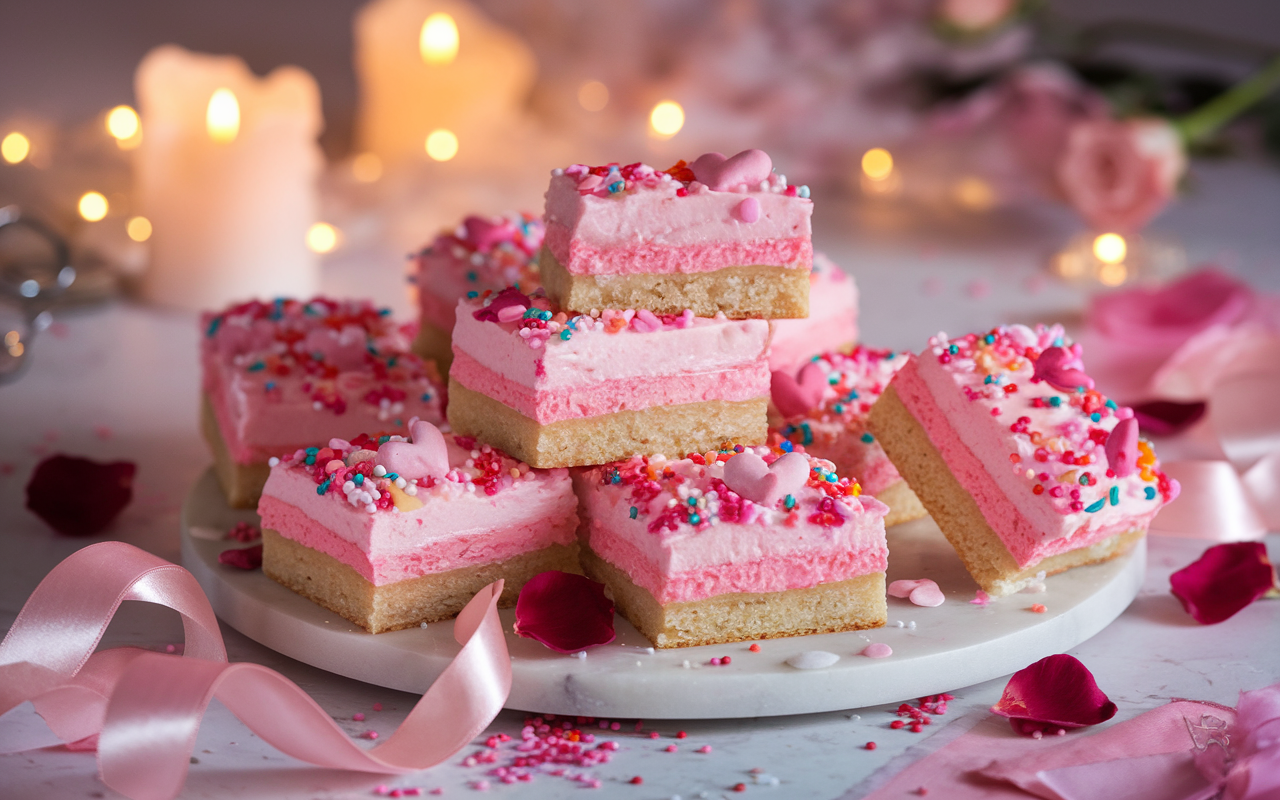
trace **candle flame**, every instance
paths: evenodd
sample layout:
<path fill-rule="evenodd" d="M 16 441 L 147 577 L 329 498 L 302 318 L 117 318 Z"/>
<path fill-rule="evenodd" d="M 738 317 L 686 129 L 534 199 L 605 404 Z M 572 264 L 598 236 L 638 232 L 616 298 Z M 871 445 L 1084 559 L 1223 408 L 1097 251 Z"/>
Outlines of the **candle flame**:
<path fill-rule="evenodd" d="M 459 49 L 459 34 L 455 21 L 448 13 L 432 13 L 424 22 L 420 32 L 419 45 L 420 55 L 425 63 L 442 65 L 451 63 L 456 57 Z"/>
<path fill-rule="evenodd" d="M 873 181 L 882 181 L 890 176 L 894 168 L 893 159 L 890 153 L 882 148 L 872 148 L 863 154 L 861 165 L 865 176 Z"/>
<path fill-rule="evenodd" d="M 106 197 L 100 193 L 95 191 L 85 192 L 80 199 L 78 205 L 79 214 L 86 220 L 92 222 L 103 219 L 107 214 L 109 206 Z"/>
<path fill-rule="evenodd" d="M 651 130 L 660 137 L 667 138 L 673 136 L 681 130 L 685 121 L 685 114 L 681 105 L 674 101 L 667 100 L 658 103 L 652 110 L 649 119 Z"/>
<path fill-rule="evenodd" d="M 30 151 L 30 141 L 24 134 L 15 131 L 6 135 L 0 143 L 0 155 L 8 164 L 16 164 L 26 159 Z"/>
<path fill-rule="evenodd" d="M 1118 264 L 1124 261 L 1127 251 L 1127 245 L 1123 237 L 1114 233 L 1105 233 L 1097 237 L 1093 243 L 1093 252 L 1096 258 L 1106 264 Z"/>
<path fill-rule="evenodd" d="M 238 101 L 234 93 L 229 88 L 220 88 L 213 93 L 207 106 L 206 123 L 209 136 L 216 142 L 227 145 L 237 137 L 240 125 L 240 110 Z"/>
<path fill-rule="evenodd" d="M 458 152 L 459 144 L 457 136 L 452 132 L 446 129 L 438 129 L 431 132 L 425 141 L 425 148 L 429 157 L 437 161 L 447 161 L 453 158 Z"/>

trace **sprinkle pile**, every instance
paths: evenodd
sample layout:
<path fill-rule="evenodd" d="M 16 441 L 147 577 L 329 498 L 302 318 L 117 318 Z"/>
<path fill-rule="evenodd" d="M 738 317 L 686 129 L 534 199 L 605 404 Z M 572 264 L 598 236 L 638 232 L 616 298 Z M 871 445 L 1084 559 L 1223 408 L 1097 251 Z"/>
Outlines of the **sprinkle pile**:
<path fill-rule="evenodd" d="M 658 315 L 646 310 L 641 311 L 609 309 L 571 316 L 557 308 L 540 291 L 530 297 L 512 286 L 496 293 L 485 291 L 476 298 L 479 305 L 472 313 L 476 320 L 512 326 L 529 347 L 534 349 L 569 341 L 575 336 L 629 333 L 650 333 L 665 329 L 681 329 L 690 327 L 707 318 L 697 318 L 688 308 L 680 315 Z"/>
<path fill-rule="evenodd" d="M 1176 484 L 1160 471 L 1153 451 L 1147 441 L 1139 441 L 1135 472 L 1122 478 L 1109 466 L 1104 452 L 1111 430 L 1134 413 L 1097 392 L 1079 367 L 1079 348 L 1068 341 L 1060 327 L 1010 325 L 952 339 L 941 333 L 930 340 L 931 355 L 953 376 L 970 403 L 979 403 L 1007 428 L 1010 470 L 1023 477 L 1028 492 L 1053 506 L 1060 514 L 1095 513 L 1123 502 L 1168 502 L 1177 494 Z M 1049 358 L 1039 364 L 1040 357 L 1052 348 L 1054 357 L 1066 353 L 1064 365 L 1054 365 L 1054 372 L 1046 378 Z"/>
<path fill-rule="evenodd" d="M 859 497 L 862 490 L 856 480 L 838 476 L 831 462 L 809 456 L 810 470 L 805 492 L 799 497 L 788 495 L 771 508 L 759 505 L 738 495 L 726 486 L 723 479 L 724 463 L 737 454 L 748 450 L 760 455 L 768 465 L 791 450 L 789 441 L 780 446 L 744 448 L 740 445 L 726 446 L 717 451 L 690 454 L 681 459 L 669 460 L 662 456 L 639 456 L 591 469 L 591 478 L 601 485 L 625 492 L 630 504 L 630 518 L 641 521 L 652 534 L 689 528 L 699 531 L 723 523 L 795 526 L 803 521 L 827 527 L 841 526 L 852 512 L 847 499 Z"/>
<path fill-rule="evenodd" d="M 574 164 L 567 168 L 552 170 L 554 176 L 566 175 L 576 180 L 578 194 L 606 198 L 646 190 L 673 191 L 678 198 L 710 191 L 708 187 L 696 181 L 692 170 L 686 161 L 681 160 L 669 168 L 661 171 L 639 162 L 620 166 L 617 162 L 596 166 Z M 771 173 L 768 178 L 759 184 L 749 187 L 750 191 L 770 192 L 791 197 L 808 198 L 810 194 L 809 186 L 788 186 L 785 175 Z"/>
<path fill-rule="evenodd" d="M 316 297 L 306 301 L 278 298 L 272 301 L 250 301 L 202 318 L 205 334 L 201 343 L 204 358 L 223 361 L 272 403 L 296 399 L 291 395 L 300 391 L 315 411 L 345 414 L 351 402 L 362 402 L 376 408 L 379 421 L 389 421 L 405 413 L 406 403 L 438 405 L 440 391 L 434 376 L 419 358 L 408 351 L 408 343 L 390 317 L 390 309 L 380 309 L 367 302 Z M 360 375 L 364 380 L 352 381 L 351 375 Z"/>
<path fill-rule="evenodd" d="M 307 447 L 281 459 L 270 459 L 271 467 L 280 464 L 306 472 L 316 484 L 316 493 L 321 496 L 329 495 L 371 514 L 388 510 L 413 511 L 422 506 L 427 498 L 448 499 L 476 492 L 492 496 L 522 480 L 533 480 L 538 476 L 532 468 L 471 437 L 445 435 L 467 455 L 460 465 L 455 466 L 441 478 L 406 479 L 374 463 L 378 448 L 389 442 L 405 442 L 405 436 L 384 434 L 375 436 L 362 434 L 349 442 L 335 438 L 325 447 Z"/>
<path fill-rule="evenodd" d="M 850 354 L 832 350 L 813 357 L 810 361 L 825 372 L 827 385 L 821 404 L 806 414 L 789 418 L 779 431 L 781 435 L 797 445 L 807 446 L 813 444 L 816 436 L 834 433 L 833 427 L 842 434 L 856 436 L 866 445 L 874 440 L 866 430 L 866 418 L 871 408 L 899 368 L 907 362 L 905 356 L 890 350 L 869 348 L 859 345 Z M 814 423 L 821 423 L 822 433 L 817 430 Z"/>
<path fill-rule="evenodd" d="M 526 291 L 535 291 L 540 285 L 537 263 L 537 255 L 543 241 L 545 230 L 542 218 L 525 212 L 491 220 L 477 217 L 469 217 L 455 230 L 443 233 L 415 256 L 424 286 L 430 283 L 433 265 L 443 258 L 451 259 L 452 263 L 442 266 L 452 271 L 458 270 L 457 263 L 466 264 L 465 280 L 474 287 L 466 296 L 475 298 L 481 291 L 493 291 L 512 284 Z"/>

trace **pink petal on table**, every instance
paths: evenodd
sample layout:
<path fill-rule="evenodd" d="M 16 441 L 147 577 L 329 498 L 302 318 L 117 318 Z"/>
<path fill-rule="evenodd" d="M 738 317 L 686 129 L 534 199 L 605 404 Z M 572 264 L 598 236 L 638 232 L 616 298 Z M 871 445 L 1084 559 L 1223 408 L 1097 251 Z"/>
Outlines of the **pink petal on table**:
<path fill-rule="evenodd" d="M 1000 699 L 990 711 L 1010 719 L 1013 729 L 1021 735 L 1031 736 L 1036 733 L 1054 732 L 1058 729 L 1075 728 L 1098 724 L 1113 717 L 1118 709 L 1098 687 L 1092 674 L 1078 659 L 1066 654 L 1049 656 L 1013 674 Z"/>
<path fill-rule="evenodd" d="M 1149 434 L 1161 436 L 1176 434 L 1188 428 L 1202 418 L 1208 405 L 1203 401 L 1187 402 L 1188 403 L 1158 400 L 1133 405 L 1132 409 L 1141 429 Z"/>
<path fill-rule="evenodd" d="M 557 571 L 547 571 L 534 576 L 522 588 L 517 601 L 515 631 L 520 636 L 537 640 L 553 650 L 568 654 L 614 641 L 614 603 L 605 596 L 604 585 L 580 575 Z"/>
<path fill-rule="evenodd" d="M 244 570 L 253 570 L 261 567 L 263 558 L 263 546 L 259 544 L 244 548 L 235 548 L 222 551 L 219 555 L 218 560 L 220 564 Z"/>
<path fill-rule="evenodd" d="M 1170 575 L 1171 590 L 1191 616 L 1202 624 L 1215 624 L 1226 620 L 1262 596 L 1280 588 L 1275 569 L 1269 560 L 1264 544 L 1260 542 L 1236 542 L 1212 546 L 1196 561 Z"/>
<path fill-rule="evenodd" d="M 104 530 L 131 501 L 136 465 L 130 462 L 99 463 L 85 458 L 56 454 L 39 462 L 26 488 L 27 508 L 60 533 L 71 536 L 91 536 Z"/>
<path fill-rule="evenodd" d="M 918 579 L 914 580 L 901 580 L 893 581 L 889 586 L 887 591 L 890 596 L 908 599 L 915 605 L 926 607 L 937 607 L 945 602 L 945 596 L 936 583 L 929 579 Z"/>

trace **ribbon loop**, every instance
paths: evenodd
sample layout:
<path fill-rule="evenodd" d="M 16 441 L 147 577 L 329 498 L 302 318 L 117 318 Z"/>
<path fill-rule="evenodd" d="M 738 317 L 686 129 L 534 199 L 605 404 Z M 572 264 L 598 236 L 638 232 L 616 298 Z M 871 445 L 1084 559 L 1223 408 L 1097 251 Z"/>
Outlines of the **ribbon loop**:
<path fill-rule="evenodd" d="M 0 714 L 29 699 L 60 739 L 70 744 L 96 735 L 100 770 L 107 785 L 135 800 L 169 800 L 182 790 L 202 715 L 215 697 L 265 741 L 290 756 L 322 767 L 376 773 L 401 773 L 428 768 L 448 759 L 488 726 L 508 698 L 512 680 L 509 656 L 497 609 L 504 582 L 498 581 L 477 593 L 458 616 L 453 634 L 462 648 L 389 740 L 368 751 L 358 747 L 314 700 L 283 675 L 257 664 L 229 663 L 211 606 L 192 575 L 182 568 L 118 541 L 89 546 L 65 559 L 39 584 L 0 646 Z M 173 608 L 182 614 L 187 638 L 184 657 L 128 648 L 93 652 L 120 603 L 126 599 L 144 600 Z"/>

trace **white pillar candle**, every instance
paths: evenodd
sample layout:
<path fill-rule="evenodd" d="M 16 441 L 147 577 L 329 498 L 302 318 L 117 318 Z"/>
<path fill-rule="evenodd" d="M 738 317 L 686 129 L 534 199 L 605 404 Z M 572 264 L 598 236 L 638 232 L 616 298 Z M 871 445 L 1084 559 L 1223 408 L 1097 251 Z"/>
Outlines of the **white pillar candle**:
<path fill-rule="evenodd" d="M 317 214 L 317 181 L 323 162 L 316 138 L 322 126 L 318 87 L 309 72 L 288 65 L 259 80 L 238 57 L 195 54 L 170 44 L 153 49 L 140 63 L 134 80 L 144 129 L 135 164 L 136 188 L 143 213 L 152 224 L 150 264 L 142 283 L 144 296 L 157 303 L 191 309 L 214 308 L 253 297 L 314 294 L 319 284 L 317 256 L 307 248 L 306 235 Z"/>
<path fill-rule="evenodd" d="M 355 62 L 360 84 L 359 144 L 365 152 L 373 153 L 388 165 L 432 159 L 477 164 L 490 157 L 497 144 L 510 139 L 514 131 L 524 123 L 524 106 L 536 74 L 536 64 L 530 49 L 518 36 L 494 24 L 471 5 L 460 0 L 374 0 L 358 11 L 355 23 Z M 456 153 L 449 157 L 448 136 L 438 135 L 432 155 L 428 155 L 427 138 L 436 131 L 446 131 L 456 137 Z"/>

